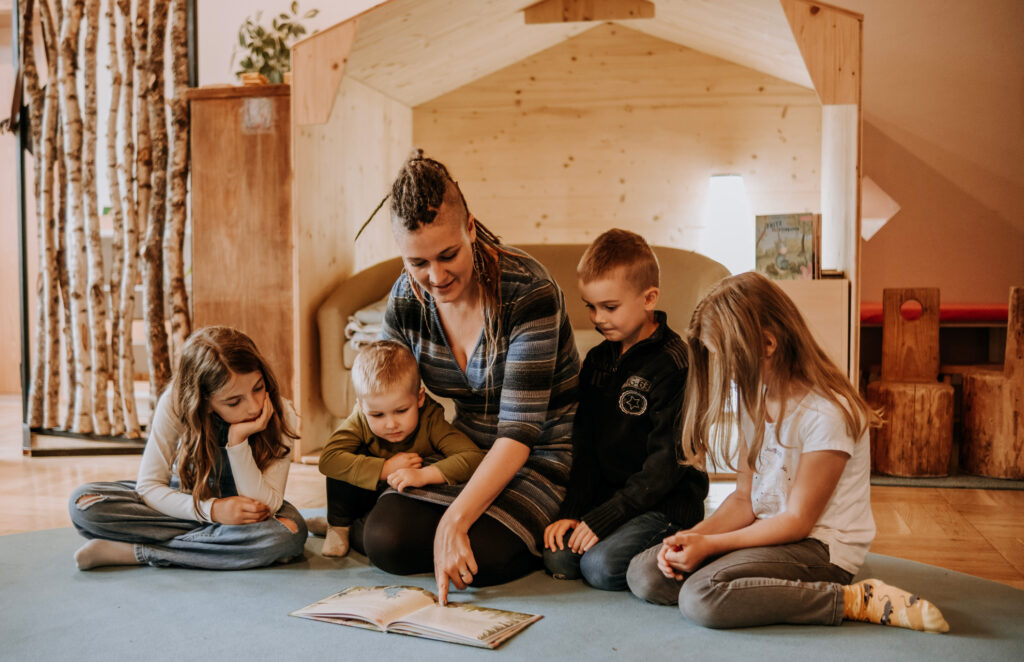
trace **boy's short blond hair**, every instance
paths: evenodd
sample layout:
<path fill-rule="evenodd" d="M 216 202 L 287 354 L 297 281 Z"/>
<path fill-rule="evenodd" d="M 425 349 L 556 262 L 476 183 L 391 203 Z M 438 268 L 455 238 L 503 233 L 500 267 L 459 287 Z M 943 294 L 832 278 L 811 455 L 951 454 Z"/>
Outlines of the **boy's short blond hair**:
<path fill-rule="evenodd" d="M 415 357 L 405 345 L 391 340 L 378 340 L 362 349 L 353 362 L 351 376 L 357 399 L 382 393 L 398 388 L 405 388 L 414 393 L 418 391 L 420 386 L 420 377 Z"/>
<path fill-rule="evenodd" d="M 625 278 L 640 291 L 653 287 L 659 287 L 660 279 L 660 271 L 657 259 L 649 245 L 643 237 L 631 231 L 615 228 L 605 232 L 595 239 L 584 253 L 577 267 L 578 277 L 585 283 L 610 276 L 612 271 L 618 268 L 623 268 Z"/>

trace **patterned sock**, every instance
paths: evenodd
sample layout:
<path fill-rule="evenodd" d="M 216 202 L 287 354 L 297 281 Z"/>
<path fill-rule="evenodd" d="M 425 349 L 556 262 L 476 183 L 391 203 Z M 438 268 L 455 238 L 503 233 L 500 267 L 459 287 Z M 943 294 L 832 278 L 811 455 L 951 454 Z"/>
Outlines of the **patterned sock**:
<path fill-rule="evenodd" d="M 875 579 L 868 579 L 844 587 L 844 618 L 929 632 L 944 633 L 950 629 L 938 608 L 930 602 L 908 592 Z"/>
<path fill-rule="evenodd" d="M 318 536 L 325 536 L 328 529 L 328 523 L 325 517 L 320 516 L 314 517 L 306 519 L 307 528 L 310 534 Z"/>
<path fill-rule="evenodd" d="M 321 552 L 322 555 L 328 557 L 342 557 L 348 554 L 349 548 L 349 537 L 350 527 L 338 527 L 332 526 L 327 529 L 325 540 Z"/>

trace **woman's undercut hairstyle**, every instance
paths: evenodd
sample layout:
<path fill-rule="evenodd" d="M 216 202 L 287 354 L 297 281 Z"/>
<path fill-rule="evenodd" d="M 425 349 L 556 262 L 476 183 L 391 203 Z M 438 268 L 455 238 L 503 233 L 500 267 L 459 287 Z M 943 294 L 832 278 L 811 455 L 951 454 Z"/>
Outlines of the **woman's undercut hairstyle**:
<path fill-rule="evenodd" d="M 446 202 L 453 206 L 461 207 L 468 217 L 468 208 L 460 191 L 444 165 L 423 155 L 423 150 L 419 149 L 406 161 L 392 186 L 391 205 L 394 220 L 399 223 L 408 231 L 413 231 L 424 225 L 433 223 L 442 203 Z"/>
<path fill-rule="evenodd" d="M 834 403 L 843 413 L 848 434 L 858 441 L 867 427 L 881 425 L 881 416 L 870 407 L 849 380 L 817 343 L 797 307 L 778 285 L 757 272 L 746 272 L 723 279 L 706 294 L 693 312 L 686 341 L 689 365 L 683 403 L 681 453 L 685 464 L 704 467 L 707 457 L 721 459 L 732 470 L 738 442 L 735 433 L 733 416 L 736 403 L 750 416 L 754 426 L 752 437 L 744 439 L 748 449 L 747 458 L 737 458 L 754 470 L 763 443 L 767 424 L 766 393 L 785 394 L 794 383 L 803 386 Z M 766 333 L 775 338 L 776 346 L 770 357 L 766 354 Z M 786 400 L 784 396 L 777 421 L 786 417 Z"/>
<path fill-rule="evenodd" d="M 610 276 L 615 269 L 622 268 L 626 279 L 641 293 L 651 287 L 659 287 L 660 279 L 660 271 L 657 258 L 645 239 L 640 235 L 630 231 L 616 228 L 606 231 L 594 240 L 584 253 L 577 268 L 578 277 L 585 283 Z"/>
<path fill-rule="evenodd" d="M 381 340 L 372 343 L 361 350 L 352 364 L 351 376 L 356 396 L 358 398 L 380 394 L 399 388 L 403 388 L 412 393 L 417 393 L 420 387 L 420 377 L 417 363 L 411 351 L 403 344 L 390 340 Z"/>
<path fill-rule="evenodd" d="M 204 499 L 219 496 L 219 476 L 212 475 L 220 456 L 220 436 L 224 423 L 212 409 L 210 399 L 229 382 L 232 376 L 257 372 L 261 374 L 267 396 L 271 401 L 274 412 L 264 430 L 250 436 L 248 440 L 254 460 L 262 472 L 272 461 L 287 456 L 289 451 L 282 439 L 282 434 L 294 439 L 298 436 L 281 417 L 283 410 L 278 384 L 273 373 L 251 339 L 239 330 L 224 326 L 209 326 L 194 331 L 183 346 L 180 360 L 172 385 L 172 397 L 184 428 L 180 441 L 176 462 L 182 491 L 192 491 L 195 511 L 199 514 L 199 503 Z"/>

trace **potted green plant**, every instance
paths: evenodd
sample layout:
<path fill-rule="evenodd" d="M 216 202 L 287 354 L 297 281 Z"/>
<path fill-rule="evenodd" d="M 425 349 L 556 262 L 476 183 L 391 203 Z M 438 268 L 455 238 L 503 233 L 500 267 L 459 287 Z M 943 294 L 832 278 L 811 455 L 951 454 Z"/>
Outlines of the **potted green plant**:
<path fill-rule="evenodd" d="M 280 83 L 285 81 L 285 74 L 290 71 L 290 48 L 292 43 L 308 31 L 301 21 L 313 18 L 319 13 L 317 9 L 308 10 L 303 15 L 299 16 L 299 3 L 295 1 L 290 4 L 290 13 L 281 13 L 273 18 L 269 27 L 262 25 L 262 11 L 246 18 L 238 30 L 238 43 L 232 58 L 233 63 L 241 50 L 244 55 L 238 63 L 239 68 L 235 73 L 243 82 L 247 82 L 256 77 L 261 82 Z"/>

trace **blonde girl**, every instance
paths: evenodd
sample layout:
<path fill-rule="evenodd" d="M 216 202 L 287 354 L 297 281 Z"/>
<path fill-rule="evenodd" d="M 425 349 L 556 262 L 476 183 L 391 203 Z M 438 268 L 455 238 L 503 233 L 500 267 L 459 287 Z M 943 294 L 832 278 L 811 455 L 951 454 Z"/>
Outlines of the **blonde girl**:
<path fill-rule="evenodd" d="M 295 425 L 284 420 L 279 412 L 285 412 L 275 377 L 252 341 L 244 333 L 229 327 L 214 326 L 196 330 L 185 344 L 172 386 L 160 397 L 152 418 L 137 480 L 83 484 L 72 493 L 68 507 L 73 524 L 88 541 L 75 554 L 76 565 L 83 570 L 106 565 L 134 565 L 175 566 L 210 569 L 238 569 L 264 566 L 301 555 L 307 535 L 306 525 L 297 510 L 283 498 Z"/>
<path fill-rule="evenodd" d="M 677 604 L 686 618 L 710 628 L 729 628 L 784 623 L 837 625 L 848 618 L 935 632 L 949 630 L 939 610 L 927 601 L 871 578 L 850 586 L 876 534 L 870 504 L 868 427 L 880 420 L 814 340 L 797 308 L 777 285 L 757 273 L 744 273 L 724 279 L 698 304 L 691 321 L 687 343 L 689 367 L 682 417 L 684 463 L 703 467 L 708 456 L 724 459 L 737 474 L 737 488 L 711 516 L 692 528 L 678 532 L 633 558 L 626 577 L 632 593 L 652 603 Z M 733 392 L 738 403 L 739 431 L 735 435 L 731 424 Z"/>

